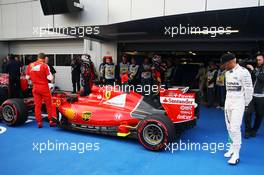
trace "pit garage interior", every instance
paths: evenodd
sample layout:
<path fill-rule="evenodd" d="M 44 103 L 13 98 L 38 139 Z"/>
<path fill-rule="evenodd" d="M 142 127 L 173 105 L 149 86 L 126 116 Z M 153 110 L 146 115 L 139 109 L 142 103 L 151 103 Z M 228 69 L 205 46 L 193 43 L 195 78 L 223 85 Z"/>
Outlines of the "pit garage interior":
<path fill-rule="evenodd" d="M 262 175 L 264 170 L 263 165 L 263 144 L 264 130 L 263 126 L 256 139 L 243 140 L 240 164 L 234 167 L 228 165 L 223 155 L 225 151 L 214 151 L 216 145 L 212 144 L 208 147 L 208 151 L 197 150 L 179 151 L 168 150 L 163 152 L 148 152 L 134 140 L 106 136 L 75 132 L 64 131 L 58 128 L 49 128 L 48 123 L 44 123 L 44 128 L 38 130 L 34 121 L 30 120 L 22 127 L 8 127 L 6 133 L 0 135 L 0 154 L 1 168 L 0 173 L 4 175 L 25 174 L 31 175 L 40 174 L 77 174 L 81 173 L 90 174 L 179 174 L 201 175 L 208 174 L 216 175 L 223 174 L 234 175 L 238 173 L 244 175 L 251 173 L 255 175 Z M 264 19 L 264 7 L 249 8 L 213 11 L 153 18 L 100 26 L 101 30 L 100 35 L 85 36 L 86 39 L 108 43 L 117 42 L 117 63 L 125 52 L 129 58 L 134 57 L 141 63 L 143 58 L 155 54 L 159 54 L 164 58 L 178 59 L 183 64 L 196 66 L 201 63 L 211 61 L 218 62 L 223 52 L 234 51 L 242 63 L 246 61 L 252 62 L 256 52 L 264 49 Z M 193 142 L 201 144 L 208 143 L 226 143 L 228 139 L 224 118 L 224 112 L 220 109 L 208 109 L 202 105 L 199 119 L 196 127 L 184 132 L 176 142 L 180 145 L 181 142 L 188 143 Z M 213 38 L 208 35 L 181 35 L 174 38 L 164 35 L 164 26 L 176 26 L 181 23 L 182 25 L 205 26 L 231 26 L 240 32 L 234 34 L 217 36 Z M 85 142 L 100 143 L 100 150 L 83 153 L 64 151 L 47 151 L 40 153 L 31 146 L 36 143 L 45 143 L 49 140 L 54 143 L 63 142 L 71 142 L 80 143 Z M 73 48 L 75 55 L 84 52 L 79 47 L 83 46 L 82 38 L 68 43 L 70 45 L 75 43 Z M 197 70 L 194 69 L 192 73 L 184 75 L 186 85 L 192 86 L 191 81 Z M 65 50 L 62 43 L 54 41 L 54 46 L 62 44 L 58 54 Z M 62 74 L 58 76 L 70 79 L 69 75 Z M 60 67 L 70 72 L 70 66 Z M 46 46 L 51 42 L 46 40 Z M 32 48 L 32 43 L 27 45 Z M 0 126 L 6 126 L 1 122 Z M 61 86 L 70 87 L 66 84 Z M 69 54 L 73 52 L 68 49 Z"/>
<path fill-rule="evenodd" d="M 261 26 L 264 26 L 264 21 L 259 19 L 264 17 L 264 7 L 254 7 L 250 8 L 246 8 L 226 10 L 221 10 L 202 12 L 145 19 L 100 26 L 100 35 L 88 35 L 84 38 L 102 42 L 113 42 L 117 43 L 117 62 L 120 62 L 122 55 L 126 54 L 130 60 L 133 56 L 140 65 L 145 57 L 151 58 L 155 54 L 161 55 L 164 60 L 168 59 L 179 62 L 184 67 L 182 75 L 185 79 L 181 85 L 190 86 L 197 89 L 197 84 L 191 83 L 195 76 L 201 63 L 207 65 L 210 60 L 218 64 L 222 54 L 229 51 L 235 53 L 239 61 L 243 65 L 249 63 L 254 64 L 254 57 L 257 52 L 264 50 L 264 33 Z M 194 34 L 180 34 L 180 26 L 186 28 L 181 31 L 186 31 L 192 27 L 198 27 L 204 30 L 203 27 L 216 27 L 211 29 L 212 33 L 203 32 Z M 221 33 L 219 27 L 230 27 L 234 33 Z M 179 32 L 172 37 L 172 27 L 176 27 Z M 56 28 L 55 31 L 59 31 L 63 34 L 69 35 L 71 29 L 67 30 L 67 33 Z M 170 33 L 167 29 L 171 28 Z M 55 29 L 50 29 L 52 32 Z M 79 36 L 71 35 L 77 37 Z"/>

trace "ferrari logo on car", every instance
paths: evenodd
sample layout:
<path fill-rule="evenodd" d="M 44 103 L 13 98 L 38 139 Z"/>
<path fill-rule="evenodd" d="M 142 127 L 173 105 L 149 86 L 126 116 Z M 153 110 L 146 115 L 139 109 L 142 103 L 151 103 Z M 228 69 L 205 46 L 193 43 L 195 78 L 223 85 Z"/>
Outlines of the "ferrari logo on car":
<path fill-rule="evenodd" d="M 88 111 L 87 112 L 83 112 L 82 115 L 82 120 L 84 121 L 88 121 L 91 117 L 92 113 Z"/>
<path fill-rule="evenodd" d="M 105 97 L 107 100 L 110 99 L 111 95 L 111 91 L 106 91 L 105 93 Z"/>

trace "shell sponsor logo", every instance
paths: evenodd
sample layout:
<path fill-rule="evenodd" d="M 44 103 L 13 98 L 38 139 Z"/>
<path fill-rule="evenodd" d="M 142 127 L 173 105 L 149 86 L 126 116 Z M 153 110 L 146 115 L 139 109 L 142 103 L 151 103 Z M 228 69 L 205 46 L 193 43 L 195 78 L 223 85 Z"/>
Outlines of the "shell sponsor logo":
<path fill-rule="evenodd" d="M 92 116 L 92 112 L 88 111 L 86 111 L 82 113 L 82 119 L 83 121 L 87 121 L 90 120 L 91 116 Z"/>

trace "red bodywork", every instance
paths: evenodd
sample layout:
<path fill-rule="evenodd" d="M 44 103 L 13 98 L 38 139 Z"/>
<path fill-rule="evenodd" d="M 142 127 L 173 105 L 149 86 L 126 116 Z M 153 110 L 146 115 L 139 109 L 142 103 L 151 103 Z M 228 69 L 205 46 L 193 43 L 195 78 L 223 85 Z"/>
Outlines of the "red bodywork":
<path fill-rule="evenodd" d="M 117 135 L 127 134 L 125 136 L 129 134 L 131 130 L 137 126 L 141 120 L 152 115 L 157 114 L 167 115 L 173 123 L 179 123 L 191 121 L 196 119 L 194 110 L 197 105 L 195 103 L 195 93 L 185 93 L 180 89 L 168 89 L 160 93 L 161 97 L 161 103 L 165 111 L 156 109 L 144 102 L 143 97 L 137 93 L 133 92 L 126 93 L 118 90 L 118 87 L 103 87 L 93 86 L 91 95 L 84 97 L 77 96 L 76 101 L 72 102 L 67 101 L 67 94 L 53 94 L 53 105 L 57 107 L 60 114 L 57 119 L 61 121 L 61 117 L 67 118 L 67 121 L 71 128 L 75 128 L 85 130 L 95 130 L 96 127 L 98 132 L 102 127 L 116 127 Z M 107 128 L 105 128 L 106 132 Z"/>

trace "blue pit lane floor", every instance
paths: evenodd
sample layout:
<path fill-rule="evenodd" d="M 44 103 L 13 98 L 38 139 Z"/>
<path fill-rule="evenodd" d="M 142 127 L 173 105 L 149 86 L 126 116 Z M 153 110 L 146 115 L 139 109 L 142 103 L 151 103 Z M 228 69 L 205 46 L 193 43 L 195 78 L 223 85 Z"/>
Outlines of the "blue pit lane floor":
<path fill-rule="evenodd" d="M 0 126 L 7 128 L 6 132 L 0 134 L 0 175 L 14 175 L 18 174 L 35 175 L 43 174 L 48 175 L 61 174 L 65 175 L 82 174 L 117 174 L 121 175 L 146 174 L 178 174 L 203 175 L 207 174 L 228 175 L 243 174 L 247 175 L 252 173 L 255 175 L 262 175 L 264 171 L 264 141 L 263 126 L 256 138 L 252 138 L 248 140 L 243 139 L 243 143 L 241 153 L 241 161 L 239 165 L 235 166 L 231 166 L 227 164 L 227 159 L 223 157 L 224 151 L 217 151 L 214 154 L 214 148 L 213 143 L 226 143 L 227 139 L 227 134 L 224 121 L 223 111 L 216 109 L 207 109 L 202 106 L 201 113 L 201 117 L 196 128 L 187 130 L 176 143 L 180 146 L 180 143 L 197 143 L 201 145 L 211 144 L 211 149 L 196 150 L 182 151 L 179 150 L 172 153 L 172 151 L 156 152 L 151 152 L 146 150 L 135 140 L 84 133 L 74 132 L 64 130 L 57 128 L 50 128 L 46 122 L 43 129 L 38 129 L 34 121 L 19 127 L 7 127 L 1 122 Z M 33 144 L 42 143 L 48 144 L 48 141 L 57 144 L 61 142 L 66 143 L 71 147 L 72 151 L 62 150 L 47 150 L 40 153 L 39 149 L 34 148 Z M 82 154 L 83 143 L 87 143 L 88 149 Z M 93 148 L 89 143 L 93 144 Z M 87 150 L 94 149 L 91 151 Z"/>

